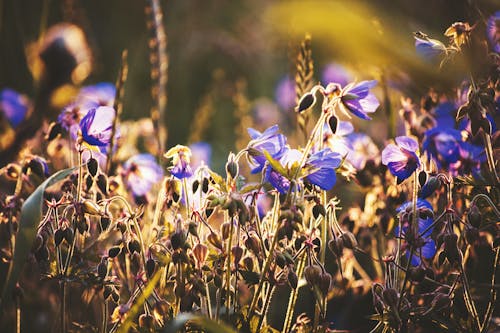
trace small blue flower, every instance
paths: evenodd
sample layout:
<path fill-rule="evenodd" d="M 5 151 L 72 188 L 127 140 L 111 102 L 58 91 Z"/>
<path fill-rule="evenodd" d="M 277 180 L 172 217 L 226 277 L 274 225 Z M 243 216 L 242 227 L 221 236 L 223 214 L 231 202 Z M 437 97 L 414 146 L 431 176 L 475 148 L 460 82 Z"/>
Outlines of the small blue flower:
<path fill-rule="evenodd" d="M 459 157 L 460 142 L 462 142 L 462 137 L 461 132 L 452 128 L 436 127 L 427 131 L 426 131 L 423 143 L 423 149 L 427 154 L 431 158 L 436 162 L 438 168 L 443 168 L 447 170 L 449 165 L 458 161 Z"/>
<path fill-rule="evenodd" d="M 168 152 L 164 154 L 164 157 L 172 159 L 173 166 L 169 168 L 170 173 L 179 179 L 188 178 L 193 175 L 193 171 L 190 165 L 190 160 L 192 154 L 190 148 L 182 145 L 176 145 L 175 147 L 171 148 Z"/>
<path fill-rule="evenodd" d="M 336 170 L 340 165 L 342 161 L 342 156 L 328 148 L 322 150 L 313 154 L 307 159 L 305 167 L 307 171 L 306 179 L 311 183 L 319 187 L 324 190 L 329 190 L 336 184 Z"/>
<path fill-rule="evenodd" d="M 122 176 L 125 180 L 126 186 L 132 192 L 134 196 L 138 197 L 146 195 L 150 191 L 151 187 L 162 179 L 163 175 L 163 170 L 152 155 L 148 154 L 138 154 L 128 159 L 123 166 Z"/>
<path fill-rule="evenodd" d="M 247 146 L 248 156 L 249 162 L 252 168 L 251 173 L 257 173 L 261 171 L 266 163 L 266 158 L 263 151 L 267 151 L 270 155 L 270 156 L 277 160 L 281 159 L 286 151 L 286 137 L 282 134 L 278 133 L 279 129 L 278 125 L 271 126 L 262 133 L 261 133 L 251 128 L 248 129 L 248 133 L 252 139 Z"/>
<path fill-rule="evenodd" d="M 436 121 L 436 127 L 445 128 L 454 128 L 456 124 L 455 114 L 457 109 L 454 103 L 447 101 L 449 102 L 444 102 L 437 105 L 434 111 L 434 117 Z"/>
<path fill-rule="evenodd" d="M 429 38 L 425 35 L 419 33 L 419 36 L 415 36 L 415 47 L 417 52 L 423 59 L 433 63 L 440 62 L 447 51 L 446 47 L 444 44 L 437 40 Z"/>
<path fill-rule="evenodd" d="M 84 110 L 87 110 L 101 106 L 108 106 L 112 107 L 113 105 L 116 92 L 115 85 L 111 83 L 107 82 L 102 82 L 94 85 L 84 87 L 80 90 L 75 102 L 78 106 Z"/>
<path fill-rule="evenodd" d="M 368 115 L 368 113 L 374 113 L 380 104 L 378 100 L 374 94 L 370 92 L 370 89 L 374 87 L 377 83 L 377 81 L 373 80 L 371 81 L 363 81 L 356 84 L 350 84 L 343 88 L 340 95 L 341 104 L 340 105 L 343 111 L 348 116 L 349 112 L 362 119 L 368 120 L 372 119 Z"/>
<path fill-rule="evenodd" d="M 417 199 L 417 210 L 420 214 L 418 220 L 418 235 L 410 237 L 406 237 L 407 241 L 412 242 L 414 246 L 414 254 L 411 259 L 411 265 L 416 266 L 420 265 L 422 257 L 426 259 L 430 259 L 436 254 L 436 245 L 431 236 L 433 230 L 432 225 L 434 221 L 432 214 L 424 214 L 425 211 L 432 213 L 433 209 L 431 204 L 427 201 L 423 199 Z M 404 222 L 402 226 L 402 235 L 407 236 L 411 227 L 408 222 L 410 218 L 402 216 L 406 214 L 411 214 L 412 202 L 408 201 L 396 209 L 400 215 L 400 219 Z M 399 226 L 396 226 L 394 232 L 397 237 L 400 233 Z M 422 214 L 426 216 L 426 218 L 421 218 Z M 407 251 L 407 257 L 409 257 L 409 253 Z"/>
<path fill-rule="evenodd" d="M 103 106 L 89 110 L 89 112 L 84 116 L 80 122 L 80 128 L 83 141 L 89 145 L 93 146 L 97 146 L 105 150 L 111 139 L 113 122 L 115 117 L 115 111 L 112 107 Z"/>
<path fill-rule="evenodd" d="M 380 152 L 377 146 L 373 141 L 370 136 L 363 133 L 351 133 L 346 138 L 351 148 L 346 157 L 346 160 L 357 170 L 362 170 L 365 166 L 367 161 L 379 161 L 380 156 Z"/>
<path fill-rule="evenodd" d="M 341 85 L 342 86 L 346 85 L 353 80 L 351 73 L 343 66 L 337 63 L 330 63 L 323 68 L 322 73 L 322 81 L 325 85 L 333 82 Z"/>
<path fill-rule="evenodd" d="M 418 143 L 410 137 L 402 136 L 394 138 L 397 145 L 391 144 L 387 145 L 382 152 L 382 163 L 388 166 L 389 171 L 395 176 L 397 177 L 397 183 L 399 184 L 410 176 L 420 165 L 420 160 L 416 153 L 418 149 Z"/>
<path fill-rule="evenodd" d="M 30 107 L 31 107 L 29 99 L 24 95 L 20 94 L 13 90 L 8 88 L 0 91 L 0 112 L 3 113 L 6 118 L 9 122 L 13 128 L 16 128 L 25 118 Z"/>
<path fill-rule="evenodd" d="M 459 157 L 458 162 L 450 166 L 450 171 L 453 176 L 462 175 L 467 175 L 471 174 L 474 178 L 481 178 L 481 164 L 486 162 L 486 153 L 484 147 L 475 145 L 468 142 L 460 142 L 459 149 Z"/>
<path fill-rule="evenodd" d="M 500 11 L 496 11 L 488 20 L 487 25 L 487 35 L 490 42 L 494 51 L 498 53 L 500 53 Z"/>
<path fill-rule="evenodd" d="M 292 110 L 296 103 L 295 81 L 288 76 L 284 76 L 278 83 L 275 92 L 275 99 L 277 104 L 279 105 L 281 109 L 286 110 Z"/>

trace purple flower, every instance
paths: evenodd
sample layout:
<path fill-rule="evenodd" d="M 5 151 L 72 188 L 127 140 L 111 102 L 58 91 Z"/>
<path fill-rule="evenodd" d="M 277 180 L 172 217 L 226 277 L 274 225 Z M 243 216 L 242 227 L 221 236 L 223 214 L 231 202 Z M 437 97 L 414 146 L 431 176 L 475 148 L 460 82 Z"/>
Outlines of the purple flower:
<path fill-rule="evenodd" d="M 353 79 L 351 74 L 347 71 L 345 67 L 337 63 L 330 63 L 323 68 L 322 75 L 322 83 L 327 84 L 333 82 L 337 83 L 343 86 L 347 85 Z"/>
<path fill-rule="evenodd" d="M 397 183 L 399 184 L 410 176 L 420 165 L 420 160 L 416 153 L 418 149 L 418 143 L 411 138 L 405 136 L 395 137 L 396 144 L 390 144 L 386 146 L 382 152 L 382 163 L 387 166 L 392 174 L 397 177 Z"/>
<path fill-rule="evenodd" d="M 468 142 L 460 142 L 459 147 L 459 157 L 458 161 L 450 166 L 450 172 L 453 176 L 462 175 L 471 175 L 476 178 L 481 178 L 481 164 L 486 162 L 486 155 L 484 147 L 480 146 L 474 145 Z"/>
<path fill-rule="evenodd" d="M 101 150 L 105 150 L 111 139 L 112 131 L 112 126 L 115 116 L 115 111 L 112 107 L 103 106 L 90 110 L 89 111 L 80 122 L 80 127 L 82 135 L 83 141 L 92 146 L 96 146 L 101 147 Z"/>
<path fill-rule="evenodd" d="M 460 143 L 462 139 L 461 131 L 451 128 L 436 127 L 427 131 L 426 131 L 423 143 L 423 149 L 427 154 L 431 158 L 435 161 L 438 167 L 447 169 L 450 164 L 457 162 L 459 155 Z"/>
<path fill-rule="evenodd" d="M 14 129 L 26 118 L 27 113 L 31 106 L 29 99 L 24 95 L 20 94 L 15 91 L 11 89 L 5 89 L 0 92 L 0 112 L 3 113 L 6 118 Z"/>
<path fill-rule="evenodd" d="M 400 219 L 402 222 L 402 234 L 405 238 L 407 243 L 413 246 L 414 250 L 414 254 L 411 259 L 411 265 L 416 266 L 420 265 L 422 257 L 426 259 L 430 259 L 436 254 L 436 245 L 431 236 L 433 230 L 432 225 L 434 222 L 432 215 L 433 208 L 429 202 L 423 199 L 417 199 L 417 210 L 419 214 L 418 223 L 418 235 L 412 235 L 410 231 L 411 227 L 409 221 L 411 221 L 410 214 L 412 214 L 412 202 L 410 201 L 405 203 L 396 209 L 400 215 Z M 396 226 L 394 232 L 396 236 L 399 236 L 400 232 L 399 226 Z M 407 257 L 409 257 L 409 253 L 407 253 Z"/>
<path fill-rule="evenodd" d="M 419 36 L 415 36 L 415 47 L 418 54 L 424 59 L 432 63 L 436 62 L 441 61 L 441 58 L 447 53 L 446 46 L 438 40 L 428 38 L 425 34 L 420 33 Z"/>
<path fill-rule="evenodd" d="M 287 75 L 280 80 L 277 85 L 275 93 L 275 99 L 277 104 L 284 110 L 291 110 L 295 105 L 296 101 L 295 82 Z"/>
<path fill-rule="evenodd" d="M 196 169 L 202 165 L 210 165 L 211 156 L 212 152 L 212 148 L 210 144 L 206 142 L 197 142 L 189 145 L 192 155 L 191 159 L 191 163 L 192 169 L 196 170 Z"/>
<path fill-rule="evenodd" d="M 373 80 L 371 81 L 363 81 L 356 84 L 353 83 L 348 85 L 342 89 L 340 97 L 341 102 L 340 104 L 341 108 L 346 115 L 349 115 L 349 112 L 362 119 L 368 120 L 372 119 L 368 115 L 368 113 L 374 113 L 380 104 L 377 98 L 370 91 L 377 83 L 377 81 Z"/>
<path fill-rule="evenodd" d="M 148 154 L 138 154 L 128 159 L 123 166 L 122 176 L 124 179 L 127 187 L 132 192 L 134 196 L 138 197 L 146 195 L 150 191 L 151 187 L 162 179 L 163 175 L 163 170 L 152 155 Z"/>
<path fill-rule="evenodd" d="M 287 193 L 290 189 L 291 183 L 290 179 L 292 175 L 288 175 L 286 176 L 275 170 L 273 168 L 271 165 L 267 165 L 265 169 L 264 176 L 264 181 L 268 182 L 276 189 L 282 194 Z M 298 167 L 298 163 L 302 157 L 302 153 L 296 149 L 292 149 L 286 148 L 279 160 L 279 162 L 286 171 L 290 170 L 294 167 Z"/>
<path fill-rule="evenodd" d="M 252 173 L 258 173 L 262 170 L 266 162 L 266 158 L 263 151 L 267 151 L 270 155 L 270 156 L 277 160 L 281 159 L 286 150 L 286 137 L 282 134 L 278 133 L 279 129 L 277 125 L 271 126 L 262 133 L 261 133 L 251 128 L 248 129 L 248 133 L 252 139 L 247 146 L 248 156 L 249 162 L 252 168 Z"/>
<path fill-rule="evenodd" d="M 379 161 L 380 152 L 377 146 L 369 136 L 363 133 L 352 133 L 346 137 L 351 149 L 348 153 L 346 159 L 356 170 L 362 170 L 365 166 L 367 161 Z"/>
<path fill-rule="evenodd" d="M 322 150 L 311 155 L 306 161 L 305 168 L 308 169 L 306 178 L 309 182 L 319 187 L 324 190 L 329 190 L 336 184 L 336 170 L 340 165 L 342 161 L 342 156 L 328 148 Z"/>
<path fill-rule="evenodd" d="M 191 152 L 190 148 L 182 145 L 176 145 L 175 147 L 171 148 L 168 152 L 164 154 L 164 157 L 172 159 L 173 166 L 169 168 L 170 173 L 179 179 L 188 178 L 192 176 L 193 172 L 191 166 L 190 167 Z"/>
<path fill-rule="evenodd" d="M 500 53 L 500 11 L 496 11 L 488 20 L 487 25 L 487 35 L 490 42 L 494 51 L 498 53 Z"/>
<path fill-rule="evenodd" d="M 80 91 L 76 99 L 76 104 L 84 110 L 95 108 L 101 106 L 113 106 L 115 96 L 116 92 L 115 85 L 111 83 L 106 82 L 102 82 L 94 85 L 88 86 L 83 87 Z"/>

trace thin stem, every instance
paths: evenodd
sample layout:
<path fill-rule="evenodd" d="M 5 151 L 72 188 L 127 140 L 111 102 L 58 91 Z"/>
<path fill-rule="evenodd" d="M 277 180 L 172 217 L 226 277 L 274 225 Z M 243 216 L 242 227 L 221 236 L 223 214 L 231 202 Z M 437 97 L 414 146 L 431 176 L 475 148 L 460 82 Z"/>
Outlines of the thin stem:
<path fill-rule="evenodd" d="M 492 276 L 491 281 L 490 300 L 481 325 L 480 327 L 481 333 L 485 333 L 488 331 L 489 323 L 495 307 L 496 301 L 497 291 L 495 287 L 496 272 L 499 260 L 500 260 L 500 247 L 496 247 L 495 256 Z"/>
<path fill-rule="evenodd" d="M 66 312 L 65 314 L 66 308 L 66 282 L 64 276 L 63 278 L 60 282 L 60 318 L 61 332 L 64 333 L 66 332 Z"/>
<path fill-rule="evenodd" d="M 272 287 L 268 288 L 261 315 L 259 319 L 258 325 L 256 331 L 257 332 L 261 332 L 262 326 L 266 318 L 272 296 L 273 295 L 275 290 L 275 286 L 273 285 Z"/>
<path fill-rule="evenodd" d="M 231 253 L 232 241 L 234 229 L 234 219 L 232 216 L 230 224 L 230 231 L 227 244 L 227 258 L 226 279 L 226 312 L 227 318 L 229 318 L 230 314 L 231 300 L 230 295 L 231 297 L 231 282 L 230 284 L 231 276 Z"/>
<path fill-rule="evenodd" d="M 104 300 L 104 301 L 102 304 L 102 320 L 101 333 L 106 333 L 107 329 L 108 311 L 108 300 Z"/>
<path fill-rule="evenodd" d="M 282 333 L 288 333 L 290 330 L 293 318 L 298 292 L 299 287 L 291 290 L 291 292 L 288 304 L 284 322 Z M 297 278 L 300 279 L 303 273 L 305 267 L 306 259 L 307 255 L 305 253 L 301 255 L 297 268 Z"/>

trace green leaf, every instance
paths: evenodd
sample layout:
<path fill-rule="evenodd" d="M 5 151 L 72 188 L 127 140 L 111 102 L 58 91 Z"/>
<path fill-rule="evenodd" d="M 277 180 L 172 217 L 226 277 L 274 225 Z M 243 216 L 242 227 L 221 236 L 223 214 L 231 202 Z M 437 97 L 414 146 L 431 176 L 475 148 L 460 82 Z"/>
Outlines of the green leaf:
<path fill-rule="evenodd" d="M 13 258 L 8 271 L 6 281 L 4 285 L 0 302 L 0 309 L 6 304 L 12 295 L 13 289 L 18 280 L 19 276 L 31 250 L 36 234 L 37 227 L 42 218 L 43 206 L 44 199 L 43 196 L 46 188 L 62 180 L 72 173 L 77 167 L 61 170 L 44 181 L 26 200 L 22 206 L 18 232 L 17 232 Z"/>
<path fill-rule="evenodd" d="M 153 292 L 162 275 L 162 270 L 157 270 L 156 272 L 144 288 L 140 289 L 142 290 L 138 297 L 135 301 L 133 305 L 127 313 L 126 317 L 122 324 L 121 323 L 116 332 L 119 333 L 127 333 L 130 329 L 140 311 L 143 309 L 144 304 L 147 299 Z"/>
<path fill-rule="evenodd" d="M 163 332 L 167 332 L 171 333 L 180 331 L 184 328 L 186 324 L 193 325 L 203 329 L 203 332 L 208 333 L 235 333 L 236 331 L 230 327 L 223 323 L 219 323 L 206 317 L 199 316 L 192 313 L 179 313 L 172 321 L 168 323 Z"/>

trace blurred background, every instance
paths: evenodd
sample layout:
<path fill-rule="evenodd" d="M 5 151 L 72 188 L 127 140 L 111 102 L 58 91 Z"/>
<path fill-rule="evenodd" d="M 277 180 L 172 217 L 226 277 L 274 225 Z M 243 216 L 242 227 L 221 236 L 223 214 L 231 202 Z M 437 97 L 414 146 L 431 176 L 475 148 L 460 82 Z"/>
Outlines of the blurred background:
<path fill-rule="evenodd" d="M 388 106 L 399 110 L 400 95 L 419 96 L 431 86 L 438 86 L 451 80 L 460 81 L 460 77 L 424 63 L 415 56 L 412 32 L 420 30 L 446 43 L 443 33 L 454 21 L 478 22 L 500 8 L 496 0 L 437 0 L 415 1 L 411 0 L 327 1 L 214 0 L 210 1 L 184 0 L 180 1 L 161 1 L 168 40 L 169 59 L 166 122 L 168 130 L 168 147 L 193 141 L 207 141 L 212 144 L 213 167 L 221 169 L 228 151 L 236 150 L 237 126 L 234 95 L 239 93 L 245 97 L 252 121 L 252 125 L 261 130 L 275 122 L 281 123 L 285 131 L 295 123 L 288 88 L 282 84 L 287 75 L 293 78 L 298 47 L 307 32 L 312 36 L 312 54 L 314 61 L 314 81 L 323 83 L 341 74 L 351 80 L 377 79 L 384 84 L 377 92 L 381 100 L 385 97 L 391 104 L 383 104 L 372 123 L 357 121 L 355 127 L 373 134 L 379 143 L 386 139 Z M 129 76 L 125 86 L 123 119 L 136 119 L 146 116 L 152 105 L 148 42 L 150 37 L 144 12 L 145 1 L 117 0 L 39 0 L 0 0 L 0 89 L 9 87 L 32 97 L 34 93 L 33 81 L 26 62 L 25 51 L 28 44 L 37 40 L 41 32 L 57 22 L 68 21 L 78 24 L 85 31 L 93 54 L 93 72 L 83 83 L 115 82 L 118 73 L 121 51 L 128 48 Z M 203 107 L 210 108 L 201 132 L 190 137 L 197 114 Z M 390 93 L 383 87 L 389 87 L 398 94 Z"/>

